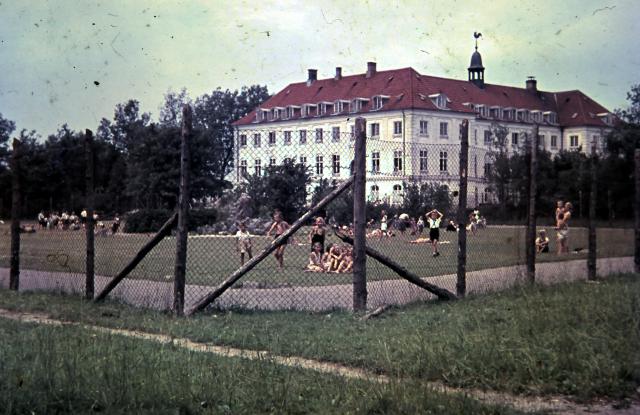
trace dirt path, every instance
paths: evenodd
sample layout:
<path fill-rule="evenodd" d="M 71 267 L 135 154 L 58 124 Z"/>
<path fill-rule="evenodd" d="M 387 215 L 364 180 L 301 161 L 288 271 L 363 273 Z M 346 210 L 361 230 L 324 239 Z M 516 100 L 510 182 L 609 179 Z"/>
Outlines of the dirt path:
<path fill-rule="evenodd" d="M 170 344 L 193 351 L 208 353 L 224 357 L 254 360 L 267 360 L 283 366 L 305 369 L 342 377 L 381 383 L 388 383 L 396 380 L 387 376 L 373 373 L 362 369 L 300 357 L 275 355 L 267 351 L 249 350 L 192 341 L 188 339 L 139 331 L 111 328 L 53 319 L 43 314 L 17 312 L 0 308 L 0 317 L 20 322 L 56 326 L 75 326 L 102 333 L 121 336 L 150 341 L 162 344 Z M 450 387 L 438 382 L 427 382 L 427 386 L 435 391 L 447 394 L 465 395 L 482 402 L 490 404 L 503 404 L 525 412 L 544 411 L 555 414 L 606 414 L 625 415 L 640 414 L 640 401 L 636 401 L 628 408 L 616 410 L 612 408 L 611 403 L 599 402 L 583 405 L 571 401 L 569 396 L 520 396 L 492 391 L 488 391 Z"/>

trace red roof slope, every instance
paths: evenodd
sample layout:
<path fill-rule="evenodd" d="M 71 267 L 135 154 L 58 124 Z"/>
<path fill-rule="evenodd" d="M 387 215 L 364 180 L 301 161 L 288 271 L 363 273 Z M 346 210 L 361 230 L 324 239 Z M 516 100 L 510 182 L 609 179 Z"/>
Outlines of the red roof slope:
<path fill-rule="evenodd" d="M 419 109 L 472 113 L 476 112 L 464 103 L 483 104 L 488 107 L 493 106 L 545 111 L 555 111 L 558 115 L 558 123 L 562 126 L 607 126 L 596 114 L 609 111 L 579 91 L 560 92 L 556 93 L 539 91 L 535 93 L 523 88 L 488 84 L 482 89 L 468 81 L 422 75 L 412 68 L 378 71 L 367 79 L 366 74 L 346 76 L 337 81 L 333 78 L 317 80 L 310 85 L 304 82 L 290 84 L 261 105 L 260 109 L 271 109 L 275 107 L 286 107 L 292 105 L 313 104 L 358 98 L 370 99 L 358 113 L 368 113 L 373 105 L 372 96 L 383 95 L 389 97 L 380 111 Z M 447 110 L 437 108 L 428 95 L 443 93 L 450 99 Z M 234 123 L 234 125 L 247 125 L 256 124 L 256 109 Z M 332 111 L 327 111 L 326 117 L 335 116 Z M 262 121 L 262 125 L 273 121 Z"/>

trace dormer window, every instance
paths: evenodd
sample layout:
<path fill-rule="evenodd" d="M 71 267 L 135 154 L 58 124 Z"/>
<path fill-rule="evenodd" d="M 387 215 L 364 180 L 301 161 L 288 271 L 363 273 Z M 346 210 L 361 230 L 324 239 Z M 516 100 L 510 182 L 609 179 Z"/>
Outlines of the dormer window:
<path fill-rule="evenodd" d="M 383 107 L 385 102 L 389 99 L 389 96 L 382 95 L 378 95 L 373 97 L 373 105 L 371 109 L 372 111 L 379 110 Z"/>
<path fill-rule="evenodd" d="M 515 109 L 510 107 L 508 107 L 503 109 L 503 115 L 502 115 L 505 120 L 515 120 Z"/>
<path fill-rule="evenodd" d="M 498 119 L 502 117 L 502 111 L 501 107 L 497 106 L 491 106 L 489 112 L 489 116 L 493 118 Z"/>
<path fill-rule="evenodd" d="M 350 112 L 353 113 L 358 112 L 362 110 L 362 106 L 369 100 L 366 98 L 356 98 L 350 101 Z"/>
<path fill-rule="evenodd" d="M 443 93 L 436 93 L 438 94 L 433 94 L 429 95 L 429 97 L 435 106 L 440 109 L 447 109 L 447 104 L 452 101 Z"/>
<path fill-rule="evenodd" d="M 274 107 L 273 110 L 273 120 L 278 120 L 276 119 L 284 118 L 285 114 L 285 108 L 281 107 Z"/>
<path fill-rule="evenodd" d="M 531 110 L 531 115 L 534 122 L 539 123 L 542 121 L 542 115 L 541 111 L 537 110 L 533 110 L 532 112 Z"/>
<path fill-rule="evenodd" d="M 313 116 L 313 110 L 317 108 L 317 105 L 315 104 L 304 104 L 301 109 L 301 117 Z"/>
<path fill-rule="evenodd" d="M 335 101 L 333 106 L 334 110 L 333 112 L 334 114 L 338 114 L 342 112 L 347 108 L 345 108 L 349 103 L 349 101 L 345 100 L 340 100 L 340 99 Z"/>
<path fill-rule="evenodd" d="M 475 106 L 475 110 L 477 114 L 481 117 L 486 117 L 487 108 L 486 108 L 484 104 L 478 104 L 476 105 Z"/>
<path fill-rule="evenodd" d="M 524 109 L 521 109 L 517 110 L 517 121 L 526 122 L 530 121 L 529 120 L 529 110 Z"/>
<path fill-rule="evenodd" d="M 614 118 L 612 114 L 607 112 L 603 113 L 598 113 L 597 115 L 606 125 L 611 126 L 612 126 L 614 122 Z"/>
<path fill-rule="evenodd" d="M 270 110 L 266 109 L 258 109 L 256 113 L 256 118 L 257 116 L 256 122 L 259 122 L 268 120 Z"/>
<path fill-rule="evenodd" d="M 287 107 L 287 118 L 290 119 L 294 118 L 296 115 L 296 110 L 300 108 L 301 107 L 291 105 Z"/>
<path fill-rule="evenodd" d="M 317 114 L 318 116 L 322 116 L 327 114 L 327 109 L 331 107 L 333 104 L 330 102 L 322 102 L 318 104 L 318 109 Z"/>
<path fill-rule="evenodd" d="M 551 111 L 547 111 L 543 113 L 543 121 L 550 124 L 556 124 L 557 122 L 557 115 L 555 112 Z"/>

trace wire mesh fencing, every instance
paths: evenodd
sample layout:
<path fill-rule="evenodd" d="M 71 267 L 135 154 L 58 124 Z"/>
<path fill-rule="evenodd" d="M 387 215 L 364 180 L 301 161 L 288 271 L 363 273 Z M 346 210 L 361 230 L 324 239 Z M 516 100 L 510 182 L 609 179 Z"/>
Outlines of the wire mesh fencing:
<path fill-rule="evenodd" d="M 460 233 L 466 234 L 465 267 L 466 295 L 500 290 L 527 281 L 527 200 L 532 178 L 526 176 L 531 163 L 526 151 L 501 154 L 489 145 L 469 146 L 466 170 L 460 168 L 462 146 L 457 140 L 407 142 L 401 137 L 386 138 L 366 137 L 366 248 L 375 251 L 413 275 L 454 293 L 460 276 Z M 192 201 L 191 216 L 201 207 L 216 211 L 216 220 L 191 229 L 188 239 L 185 303 L 187 309 L 216 289 L 254 257 L 273 246 L 274 241 L 306 212 L 353 175 L 354 133 L 320 128 L 300 130 L 239 130 L 233 167 L 226 178 L 232 185 L 220 198 Z M 353 305 L 353 247 L 335 235 L 353 235 L 353 192 L 350 187 L 303 223 L 287 242 L 245 273 L 209 306 L 222 309 L 239 308 L 266 310 L 309 310 L 351 309 Z M 536 282 L 548 283 L 581 279 L 587 275 L 589 254 L 596 253 L 598 275 L 631 269 L 634 231 L 632 227 L 614 227 L 601 220 L 595 230 L 597 250 L 593 252 L 589 227 L 613 204 L 592 156 L 577 152 L 558 155 L 558 177 L 573 175 L 559 185 L 545 181 L 551 157 L 541 152 L 536 179 L 540 188 L 535 205 Z M 86 250 L 85 224 L 80 214 L 62 212 L 45 212 L 43 220 L 24 221 L 20 253 L 21 289 L 40 289 L 84 294 Z M 138 306 L 167 310 L 173 307 L 176 239 L 174 235 L 162 238 L 109 295 Z M 152 233 L 128 233 L 112 212 L 100 212 L 95 227 L 95 284 L 98 293 L 135 258 L 138 252 L 154 238 Z M 408 281 L 392 269 L 369 256 L 366 267 L 368 308 L 393 304 L 399 305 L 432 298 L 433 294 Z M 7 280 L 10 248 L 8 224 L 0 226 L 0 267 L 3 286 Z M 467 180 L 467 204 L 460 213 L 459 194 L 461 179 Z"/>

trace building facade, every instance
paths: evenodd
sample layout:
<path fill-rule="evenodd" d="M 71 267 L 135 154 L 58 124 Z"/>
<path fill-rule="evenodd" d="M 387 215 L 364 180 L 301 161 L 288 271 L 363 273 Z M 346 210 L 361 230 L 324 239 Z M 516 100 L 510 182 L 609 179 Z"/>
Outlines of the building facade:
<path fill-rule="evenodd" d="M 601 148 L 603 138 L 613 125 L 614 117 L 609 111 L 580 91 L 548 92 L 538 90 L 536 80 L 530 77 L 523 88 L 489 84 L 485 83 L 482 59 L 476 47 L 471 59 L 467 81 L 422 75 L 412 68 L 378 71 L 374 62 L 368 62 L 366 73 L 343 77 L 341 68 L 337 68 L 333 78 L 317 80 L 317 71 L 309 68 L 308 81 L 290 84 L 257 108 L 236 122 L 236 169 L 232 175 L 232 181 L 240 182 L 245 174 L 261 174 L 265 166 L 278 164 L 287 159 L 308 165 L 315 178 L 345 179 L 350 173 L 348 167 L 353 156 L 352 135 L 356 117 L 365 117 L 367 124 L 367 196 L 370 201 L 382 200 L 394 203 L 401 203 L 404 183 L 412 181 L 445 184 L 454 193 L 458 188 L 460 125 L 464 119 L 469 120 L 468 202 L 470 206 L 491 202 L 494 197 L 486 179 L 497 144 L 494 127 L 503 126 L 507 135 L 501 144 L 503 151 L 516 152 L 522 149 L 526 135 L 531 134 L 534 124 L 539 127 L 539 147 L 554 154 L 562 150 L 591 151 L 591 147 Z"/>

